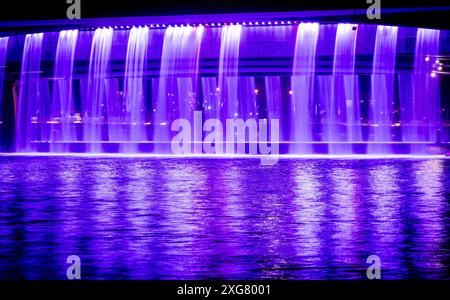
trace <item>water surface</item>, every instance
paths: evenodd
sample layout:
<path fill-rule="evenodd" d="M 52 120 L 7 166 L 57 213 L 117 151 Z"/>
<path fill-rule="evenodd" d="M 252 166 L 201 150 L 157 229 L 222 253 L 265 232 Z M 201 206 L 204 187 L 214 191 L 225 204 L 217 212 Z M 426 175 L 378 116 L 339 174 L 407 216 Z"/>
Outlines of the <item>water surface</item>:
<path fill-rule="evenodd" d="M 67 256 L 76 254 L 81 258 L 83 279 L 365 279 L 368 255 L 378 255 L 382 262 L 382 279 L 449 279 L 450 245 L 449 241 L 450 215 L 450 160 L 395 159 L 359 160 L 319 159 L 281 160 L 274 166 L 260 166 L 259 159 L 136 158 L 42 157 L 2 156 L 0 160 L 0 279 L 66 279 Z"/>

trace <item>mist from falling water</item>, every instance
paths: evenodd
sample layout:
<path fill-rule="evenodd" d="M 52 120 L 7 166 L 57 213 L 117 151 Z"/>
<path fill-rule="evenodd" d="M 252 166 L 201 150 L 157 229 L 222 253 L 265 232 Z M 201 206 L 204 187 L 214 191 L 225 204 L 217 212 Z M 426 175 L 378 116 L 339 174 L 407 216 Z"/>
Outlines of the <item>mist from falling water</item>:
<path fill-rule="evenodd" d="M 68 142 L 77 140 L 74 124 L 76 110 L 73 95 L 72 79 L 75 51 L 78 35 L 78 30 L 62 30 L 59 34 L 56 52 L 54 70 L 54 81 L 52 97 L 52 108 L 51 117 L 52 121 L 59 120 L 58 123 L 52 123 L 51 128 L 51 141 L 57 141 Z M 67 152 L 67 148 L 66 144 L 51 143 L 51 152 Z M 60 125 L 59 131 L 57 128 L 59 122 Z"/>
<path fill-rule="evenodd" d="M 3 108 L 3 87 L 5 71 L 6 65 L 5 66 L 6 60 L 8 43 L 9 37 L 1 37 L 0 40 L 0 125 L 2 125 L 3 119 L 3 114 L 2 116 L 3 111 L 2 106 Z M 0 144 L 2 144 L 1 136 L 1 132 L 0 135 Z"/>
<path fill-rule="evenodd" d="M 16 152 L 29 152 L 33 150 L 30 141 L 33 140 L 46 140 L 44 126 L 40 125 L 45 122 L 45 113 L 48 107 L 45 105 L 44 101 L 40 101 L 40 75 L 41 53 L 44 33 L 38 33 L 34 34 L 26 34 L 23 51 L 21 71 L 20 81 L 18 86 L 19 90 L 19 95 L 16 116 Z"/>
<path fill-rule="evenodd" d="M 293 65 L 292 88 L 291 115 L 291 136 L 290 141 L 294 143 L 291 144 L 289 152 L 292 154 L 309 154 L 313 153 L 311 142 L 313 141 L 311 119 L 311 112 L 313 105 L 316 50 L 319 32 L 319 23 L 302 23 L 298 25 Z"/>
<path fill-rule="evenodd" d="M 157 102 L 154 106 L 154 132 L 155 152 L 160 153 L 165 153 L 170 152 L 170 148 L 171 134 L 170 129 L 173 119 L 182 118 L 189 120 L 192 124 L 193 113 L 198 107 L 198 71 L 200 48 L 204 30 L 203 26 L 195 27 L 187 26 L 185 27 L 169 27 L 165 32 L 162 52 Z"/>
<path fill-rule="evenodd" d="M 355 74 L 355 56 L 357 32 L 354 28 L 354 24 L 338 24 L 337 29 L 334 51 L 333 72 L 331 84 L 331 93 L 328 98 L 329 102 L 326 107 L 327 117 L 325 124 L 326 141 L 330 143 L 328 148 L 330 154 L 352 154 L 351 144 L 342 144 L 342 142 L 350 142 L 361 141 L 360 113 Z"/>
<path fill-rule="evenodd" d="M 382 153 L 387 154 L 392 153 L 391 146 L 384 144 L 377 144 L 380 143 L 388 143 L 393 141 L 391 133 L 391 126 L 393 123 L 393 110 L 395 75 L 395 67 L 398 27 L 378 25 L 377 28 L 373 60 L 373 65 L 371 79 L 371 91 L 370 112 L 369 110 L 371 129 L 371 135 L 369 140 L 376 143 L 369 143 L 368 150 L 369 153 Z"/>
<path fill-rule="evenodd" d="M 83 106 L 83 119 L 84 141 L 88 142 L 88 152 L 101 152 L 101 147 L 100 141 L 109 141 L 108 117 L 109 93 L 109 82 L 107 79 L 109 76 L 111 50 L 113 34 L 113 29 L 109 28 L 100 28 L 95 30 L 91 47 L 88 78 L 87 97 L 84 101 Z"/>
<path fill-rule="evenodd" d="M 129 125 L 128 130 L 129 131 L 125 138 L 125 141 L 132 141 L 132 144 L 126 143 L 122 145 L 122 152 L 134 153 L 138 152 L 138 148 L 136 142 L 146 141 L 147 139 L 144 122 L 145 122 L 145 110 L 146 112 L 144 83 L 143 79 L 146 63 L 149 39 L 149 27 L 135 27 L 130 30 L 128 41 L 125 65 L 125 79 L 124 83 L 125 105 L 125 123 Z"/>

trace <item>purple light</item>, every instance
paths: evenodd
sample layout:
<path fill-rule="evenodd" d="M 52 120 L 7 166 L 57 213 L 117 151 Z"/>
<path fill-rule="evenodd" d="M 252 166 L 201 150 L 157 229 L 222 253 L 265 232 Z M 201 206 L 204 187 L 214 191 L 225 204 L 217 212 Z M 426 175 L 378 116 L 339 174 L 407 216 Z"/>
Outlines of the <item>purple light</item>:
<path fill-rule="evenodd" d="M 144 141 L 156 140 L 156 132 L 167 142 L 171 139 L 170 124 L 179 117 L 190 120 L 199 102 L 211 117 L 236 117 L 249 118 L 261 110 L 272 115 L 280 115 L 280 104 L 288 93 L 291 99 L 288 105 L 291 112 L 282 123 L 282 131 L 286 143 L 311 145 L 318 141 L 327 145 L 324 151 L 353 154 L 351 144 L 365 143 L 370 153 L 390 153 L 394 147 L 383 145 L 383 149 L 375 146 L 376 142 L 391 143 L 398 141 L 432 143 L 439 120 L 432 119 L 437 114 L 415 108 L 416 116 L 409 116 L 407 107 L 417 105 L 407 99 L 420 99 L 428 93 L 431 103 L 438 103 L 439 80 L 432 80 L 445 69 L 439 60 L 439 31 L 422 28 L 413 33 L 417 47 L 408 53 L 415 59 L 405 70 L 414 80 L 414 89 L 396 79 L 395 58 L 404 54 L 396 52 L 410 36 L 398 35 L 398 27 L 365 25 L 375 33 L 373 37 L 360 30 L 359 35 L 353 29 L 357 24 L 334 24 L 302 23 L 296 26 L 250 28 L 246 26 L 298 24 L 293 16 L 279 21 L 268 21 L 266 16 L 245 19 L 228 17 L 212 23 L 192 22 L 184 19 L 170 20 L 169 29 L 148 35 L 148 28 L 168 27 L 154 20 L 144 23 L 133 20 L 129 34 L 114 35 L 114 44 L 110 43 L 111 31 L 120 26 L 98 24 L 91 42 L 87 42 L 87 51 L 75 53 L 67 59 L 74 67 L 64 66 L 87 84 L 82 99 L 94 99 L 92 103 L 75 103 L 72 95 L 62 107 L 57 106 L 40 116 L 35 113 L 20 119 L 57 126 L 74 122 L 74 115 L 79 114 L 83 132 L 76 135 L 79 141 L 87 142 L 119 140 L 123 142 L 136 141 L 128 127 L 139 128 L 140 124 L 151 123 L 153 127 L 163 123 L 167 125 L 162 132 L 152 127 L 149 134 L 133 133 Z M 47 143 L 67 141 L 73 128 L 48 128 L 39 126 L 23 128 L 29 139 L 37 137 Z M 356 82 L 361 74 L 357 67 L 359 56 L 372 54 L 369 87 L 359 86 Z M 60 45 L 45 45 L 42 61 L 52 61 L 50 48 L 64 48 L 67 42 L 62 31 Z M 141 90 L 128 98 L 134 92 L 122 90 L 121 84 L 139 89 L 142 85 L 151 85 L 151 96 Z M 335 26 L 331 44 L 322 38 L 322 26 Z M 22 72 L 23 77 L 38 71 L 45 80 L 54 71 L 47 72 L 43 63 L 39 68 Z M 286 63 L 271 69 L 265 62 L 266 57 L 281 57 Z M 326 53 L 331 59 L 323 64 L 331 71 L 324 75 L 316 61 Z M 410 122 L 411 132 L 425 132 L 420 138 L 410 135 L 405 128 L 410 118 L 416 118 L 427 122 Z M 286 152 L 314 154 L 313 146 L 309 151 L 292 145 Z M 362 38 L 372 39 L 373 47 L 355 48 Z M 61 91 L 43 85 L 45 93 L 52 97 Z M 47 137 L 36 132 L 58 132 L 58 136 Z M 247 60 L 262 62 L 249 67 L 241 63 Z M 368 94 L 372 100 L 360 103 L 360 96 Z M 151 45 L 151 52 L 141 48 L 143 41 Z M 37 63 L 28 56 L 23 54 L 22 61 Z M 62 116 L 54 112 L 65 110 L 68 106 L 70 112 Z M 218 30 L 206 30 L 202 26 L 223 27 Z M 58 103 L 59 99 L 47 99 L 47 103 Z M 108 78 L 108 82 L 97 81 L 97 77 Z M 208 59 L 218 63 L 205 66 Z M 425 64 L 432 58 L 435 67 Z M 156 112 L 142 117 L 140 112 Z M 150 69 L 150 65 L 159 66 L 161 70 Z M 392 75 L 385 78 L 379 77 L 380 73 Z M 362 138 L 362 131 L 367 129 L 367 137 Z M 264 80 L 260 81 L 254 74 L 260 74 Z M 397 134 L 390 127 L 400 127 Z M 79 65 L 90 66 L 85 71 Z M 350 74 L 342 79 L 339 74 Z M 367 116 L 362 113 L 362 109 L 367 109 Z M 317 120 L 322 126 L 313 126 Z M 138 66 L 149 69 L 137 70 Z"/>

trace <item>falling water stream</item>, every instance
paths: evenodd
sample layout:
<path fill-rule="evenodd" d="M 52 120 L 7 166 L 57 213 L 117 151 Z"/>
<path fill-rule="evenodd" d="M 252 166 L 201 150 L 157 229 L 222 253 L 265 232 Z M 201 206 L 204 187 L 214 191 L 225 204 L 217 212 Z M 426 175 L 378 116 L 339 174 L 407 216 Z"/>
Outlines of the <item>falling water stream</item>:
<path fill-rule="evenodd" d="M 61 31 L 59 35 L 56 53 L 54 71 L 54 80 L 52 100 L 52 127 L 56 127 L 56 125 L 61 124 L 61 129 L 59 132 L 56 128 L 51 130 L 52 135 L 50 140 L 55 141 L 69 142 L 77 140 L 75 129 L 72 125 L 75 120 L 76 109 L 73 97 L 73 67 L 75 51 L 78 34 L 78 30 L 68 30 L 66 31 Z M 68 149 L 66 144 L 52 143 L 52 152 L 67 152 Z M 54 122 L 58 120 L 60 122 Z"/>
<path fill-rule="evenodd" d="M 398 27 L 384 26 L 378 25 L 376 34 L 371 82 L 370 119 L 373 131 L 371 133 L 370 141 L 388 143 L 392 141 L 391 126 L 393 122 L 392 114 L 393 110 L 395 71 L 396 51 Z M 382 144 L 369 144 L 369 153 L 391 153 L 390 145 Z"/>
<path fill-rule="evenodd" d="M 51 33 L 28 34 L 24 37 L 20 76 L 13 93 L 15 113 L 14 140 L 16 152 L 32 152 L 43 147 L 49 152 L 71 152 L 75 144 L 84 145 L 77 152 L 97 152 L 111 151 L 105 144 L 117 144 L 115 152 L 134 153 L 142 151 L 140 144 L 151 143 L 155 145 L 144 151 L 155 153 L 171 153 L 170 143 L 174 135 L 171 125 L 175 119 L 182 118 L 192 123 L 195 110 L 203 112 L 203 119 L 216 118 L 223 122 L 227 119 L 282 119 L 280 136 L 289 149 L 284 153 L 295 154 L 355 154 L 355 144 L 367 144 L 359 153 L 389 154 L 394 152 L 391 144 L 399 142 L 410 143 L 409 153 L 423 153 L 424 148 L 416 143 L 432 143 L 441 127 L 439 80 L 429 75 L 438 65 L 440 30 L 418 29 L 412 51 L 414 58 L 410 72 L 397 72 L 398 40 L 404 43 L 398 27 L 349 24 L 323 25 L 314 22 L 287 26 L 248 27 L 241 25 L 226 25 L 215 28 L 200 26 L 174 26 L 163 29 L 160 41 L 152 36 L 153 30 L 148 27 L 135 27 L 128 30 L 114 30 L 110 28 L 100 28 L 92 32 L 65 30 L 59 32 L 55 51 L 49 51 L 45 40 L 51 38 Z M 8 38 L 0 38 L 0 93 L 7 70 Z M 358 42 L 371 53 L 368 75 L 362 74 Z M 361 100 L 368 92 L 361 80 L 370 77 L 368 102 Z M 288 76 L 278 69 L 285 62 L 289 63 L 291 72 Z M 253 73 L 253 67 L 266 65 L 267 74 Z M 7 100 L 1 92 L 1 122 Z M 368 32 L 358 30 L 360 26 L 375 30 L 372 38 Z M 50 62 L 54 70 L 45 74 L 43 68 Z M 286 48 L 280 52 L 275 48 L 268 51 L 272 44 Z M 268 55 L 266 61 L 257 56 L 262 51 Z M 119 35 L 127 39 L 127 43 L 117 43 Z M 328 54 L 330 58 L 325 69 L 323 61 Z M 285 54 L 285 61 L 272 62 Z M 371 47 L 367 42 L 370 38 L 374 42 Z M 161 57 L 155 61 L 155 52 Z"/>
<path fill-rule="evenodd" d="M 331 143 L 329 146 L 329 152 L 334 154 L 347 153 L 352 153 L 351 144 L 344 142 L 350 142 L 361 141 L 361 129 L 359 125 L 360 121 L 359 101 L 357 97 L 355 75 L 355 53 L 357 33 L 356 25 L 350 24 L 339 24 L 337 28 L 336 38 L 334 51 L 333 72 L 331 86 L 331 94 L 328 98 L 328 111 L 326 125 L 326 141 Z"/>
<path fill-rule="evenodd" d="M 143 141 L 147 140 L 145 128 L 145 115 L 146 109 L 145 102 L 144 75 L 148 48 L 149 36 L 149 28 L 145 27 L 138 28 L 132 28 L 129 35 L 126 59 L 125 68 L 125 84 L 124 91 L 126 102 L 126 121 L 129 126 L 129 132 L 126 136 L 126 141 Z M 139 151 L 136 144 L 124 144 L 122 147 L 122 151 L 126 153 Z"/>
<path fill-rule="evenodd" d="M 35 34 L 26 34 L 22 60 L 21 73 L 19 84 L 19 93 L 17 117 L 17 125 L 16 123 L 17 133 L 16 139 L 17 147 L 17 151 L 22 152 L 29 152 L 33 150 L 30 143 L 31 140 L 48 140 L 45 136 L 45 132 L 40 129 L 44 129 L 45 119 L 45 113 L 48 108 L 48 104 L 41 98 L 40 87 L 40 78 L 41 52 L 44 33 L 39 33 Z"/>
<path fill-rule="evenodd" d="M 3 104 L 3 96 L 2 98 L 3 92 L 3 88 L 5 72 L 6 65 L 5 65 L 8 46 L 8 42 L 9 38 L 7 37 L 2 37 L 4 38 L 0 38 L 0 124 L 2 124 L 3 120 L 3 108 L 2 110 Z M 0 134 L 0 139 L 1 137 L 1 132 Z"/>
<path fill-rule="evenodd" d="M 240 111 L 238 96 L 239 88 L 238 86 L 239 56 L 240 38 L 242 30 L 242 26 L 238 25 L 232 25 L 230 26 L 223 26 L 221 33 L 221 37 L 218 80 L 218 90 L 220 101 L 220 105 L 223 112 L 221 115 L 222 119 L 227 119 L 225 118 L 233 119 L 239 116 L 239 109 Z"/>
<path fill-rule="evenodd" d="M 158 96 L 155 108 L 155 131 L 153 140 L 157 142 L 155 151 L 165 153 L 170 151 L 171 129 L 170 127 L 173 120 L 179 118 L 183 118 L 192 121 L 193 113 L 197 108 L 198 102 L 197 96 L 198 90 L 197 82 L 198 74 L 199 55 L 204 27 L 172 27 L 167 29 L 164 36 L 158 90 Z"/>
<path fill-rule="evenodd" d="M 439 82 L 429 74 L 433 64 L 440 66 L 438 57 L 439 43 L 439 30 L 423 29 L 419 28 L 417 32 L 415 54 L 412 92 L 413 90 L 413 103 L 404 107 L 412 107 L 412 114 L 411 118 L 413 121 L 410 126 L 405 126 L 406 130 L 404 133 L 404 139 L 407 141 L 424 141 L 431 142 L 435 137 L 435 133 L 436 129 L 440 128 L 440 111 Z"/>
<path fill-rule="evenodd" d="M 317 41 L 318 41 L 319 27 L 319 23 L 301 23 L 298 27 L 293 66 L 292 86 L 291 121 L 291 131 L 292 129 L 291 140 L 293 143 L 291 153 L 304 153 L 309 154 L 313 153 L 312 147 L 309 143 L 313 142 L 311 120 L 311 111 L 313 106 L 314 88 L 314 79 Z M 300 142 L 304 143 L 298 144 Z"/>
<path fill-rule="evenodd" d="M 90 152 L 101 152 L 101 146 L 98 142 L 104 140 L 109 141 L 109 132 L 107 123 L 108 117 L 108 107 L 113 104 L 109 102 L 109 82 L 107 79 L 109 74 L 110 60 L 113 32 L 113 29 L 105 28 L 95 30 L 93 38 L 89 64 L 88 83 L 87 98 L 84 99 L 83 108 L 84 141 L 92 142 L 88 144 Z"/>

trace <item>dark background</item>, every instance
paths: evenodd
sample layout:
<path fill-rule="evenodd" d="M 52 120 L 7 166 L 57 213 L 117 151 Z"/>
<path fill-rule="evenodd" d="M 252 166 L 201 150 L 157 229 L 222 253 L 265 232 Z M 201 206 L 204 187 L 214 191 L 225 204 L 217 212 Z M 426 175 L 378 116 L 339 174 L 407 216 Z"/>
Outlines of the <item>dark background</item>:
<path fill-rule="evenodd" d="M 368 9 L 367 0 L 183 0 L 99 0 L 81 0 L 81 18 L 115 17 L 168 15 L 249 12 L 298 11 L 312 10 Z M 438 0 L 381 0 L 382 20 L 370 20 L 364 18 L 366 22 L 419 27 L 450 29 L 450 11 L 446 10 L 427 12 L 422 11 L 424 7 L 450 6 L 450 1 Z M 27 20 L 46 20 L 65 19 L 68 5 L 65 0 L 9 0 L 0 2 L 0 21 Z M 388 14 L 383 14 L 383 9 L 402 8 L 416 9 L 415 12 Z M 355 20 L 354 16 L 349 15 L 348 17 L 341 17 L 337 20 Z"/>

